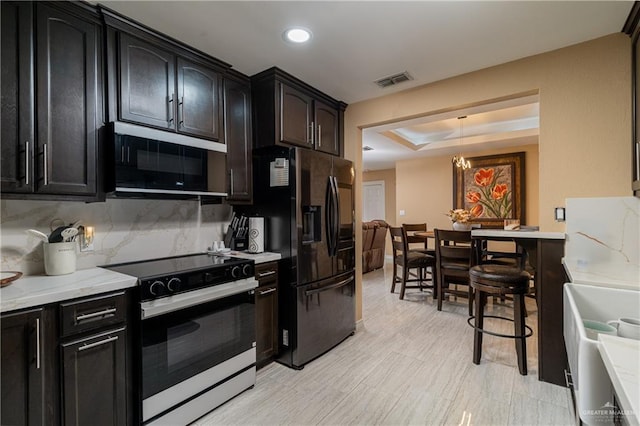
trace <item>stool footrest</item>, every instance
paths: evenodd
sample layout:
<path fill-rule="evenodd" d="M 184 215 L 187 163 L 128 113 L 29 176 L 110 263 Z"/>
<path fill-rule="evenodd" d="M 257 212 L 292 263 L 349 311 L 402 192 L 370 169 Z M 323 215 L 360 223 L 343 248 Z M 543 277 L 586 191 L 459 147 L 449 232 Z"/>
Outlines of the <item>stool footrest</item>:
<path fill-rule="evenodd" d="M 467 323 L 475 330 L 481 331 L 479 332 L 499 337 L 518 339 L 527 338 L 533 336 L 533 331 L 531 327 L 525 324 L 524 327 L 529 331 L 524 335 L 511 335 L 503 334 L 487 330 L 480 328 L 476 328 L 472 322 L 475 318 L 475 316 L 471 316 L 467 319 Z M 510 318 L 506 317 L 491 315 L 484 315 L 483 318 L 492 318 L 506 320 L 514 323 L 514 320 Z"/>

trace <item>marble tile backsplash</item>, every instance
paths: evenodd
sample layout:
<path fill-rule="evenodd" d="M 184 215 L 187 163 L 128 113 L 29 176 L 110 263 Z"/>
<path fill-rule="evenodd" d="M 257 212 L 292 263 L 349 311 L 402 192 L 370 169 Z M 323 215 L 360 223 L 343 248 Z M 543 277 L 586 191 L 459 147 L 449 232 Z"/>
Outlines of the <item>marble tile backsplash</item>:
<path fill-rule="evenodd" d="M 232 213 L 231 207 L 226 205 L 202 205 L 196 200 L 161 200 L 110 199 L 102 203 L 95 203 L 4 200 L 0 201 L 0 265 L 2 270 L 17 270 L 29 275 L 39 274 L 44 272 L 42 242 L 24 232 L 31 228 L 50 234 L 50 222 L 57 217 L 68 223 L 81 220 L 83 224 L 95 227 L 94 252 L 78 252 L 77 269 L 83 269 L 108 264 L 185 254 L 204 251 L 215 240 L 222 240 Z"/>
<path fill-rule="evenodd" d="M 608 197 L 606 198 L 571 198 L 566 200 L 566 234 L 565 257 L 580 262 L 640 265 L 640 199 L 635 197 Z"/>

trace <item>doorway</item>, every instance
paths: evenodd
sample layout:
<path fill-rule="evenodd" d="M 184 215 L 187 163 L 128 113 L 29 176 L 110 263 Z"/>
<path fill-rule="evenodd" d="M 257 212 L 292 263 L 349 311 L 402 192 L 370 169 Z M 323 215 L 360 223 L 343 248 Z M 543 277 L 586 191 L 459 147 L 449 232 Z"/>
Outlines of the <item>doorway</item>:
<path fill-rule="evenodd" d="M 363 190 L 362 194 L 363 204 L 363 214 L 362 219 L 364 222 L 377 219 L 386 221 L 385 212 L 385 181 L 370 181 L 368 182 L 363 182 Z"/>

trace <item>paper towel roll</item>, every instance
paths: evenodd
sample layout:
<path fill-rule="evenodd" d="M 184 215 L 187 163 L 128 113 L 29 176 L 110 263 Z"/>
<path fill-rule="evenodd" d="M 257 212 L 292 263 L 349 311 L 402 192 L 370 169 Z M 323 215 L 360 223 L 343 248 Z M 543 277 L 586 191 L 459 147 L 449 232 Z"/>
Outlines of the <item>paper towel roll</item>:
<path fill-rule="evenodd" d="M 264 252 L 264 217 L 250 217 L 249 220 L 248 251 L 251 253 L 260 253 Z"/>

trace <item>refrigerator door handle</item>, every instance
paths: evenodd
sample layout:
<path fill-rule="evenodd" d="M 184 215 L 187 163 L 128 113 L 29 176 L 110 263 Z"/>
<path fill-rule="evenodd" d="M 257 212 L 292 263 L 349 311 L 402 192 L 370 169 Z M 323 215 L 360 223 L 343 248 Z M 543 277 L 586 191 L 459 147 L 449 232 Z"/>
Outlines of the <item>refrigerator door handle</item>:
<path fill-rule="evenodd" d="M 337 256 L 340 226 L 340 207 L 339 192 L 337 179 L 334 175 L 332 178 L 334 183 L 334 204 L 335 208 L 334 225 L 334 243 L 333 256 Z"/>
<path fill-rule="evenodd" d="M 325 286 L 310 290 L 306 290 L 305 293 L 306 298 L 315 294 L 321 293 L 328 290 L 341 287 L 346 285 L 352 282 L 354 279 L 353 275 L 346 279 L 330 285 Z"/>
<path fill-rule="evenodd" d="M 325 200 L 325 217 L 326 225 L 325 229 L 326 231 L 327 245 L 328 255 L 332 257 L 333 249 L 333 235 L 334 237 L 333 228 L 333 183 L 331 177 L 329 175 L 327 184 Z"/>

